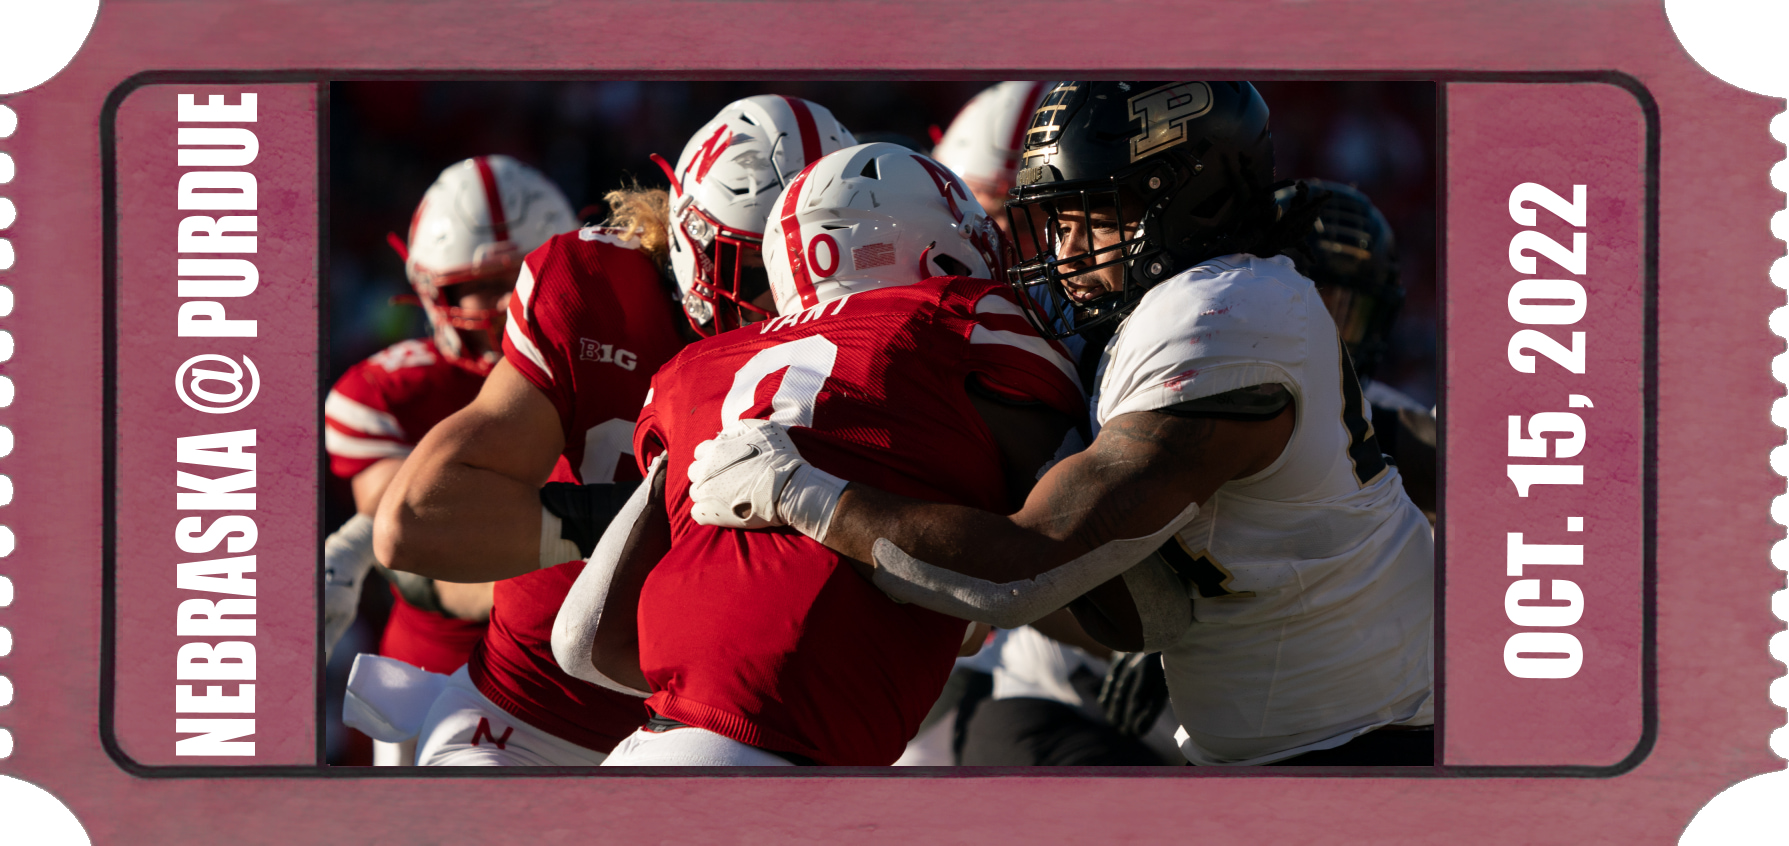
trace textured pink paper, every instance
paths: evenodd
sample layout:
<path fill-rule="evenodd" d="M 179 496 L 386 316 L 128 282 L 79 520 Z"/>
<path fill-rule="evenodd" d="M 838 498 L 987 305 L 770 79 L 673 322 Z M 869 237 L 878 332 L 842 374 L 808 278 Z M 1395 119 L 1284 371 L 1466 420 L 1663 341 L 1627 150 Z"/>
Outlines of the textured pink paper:
<path fill-rule="evenodd" d="M 1641 742 L 1643 352 L 1644 118 L 1634 95 L 1613 85 L 1595 84 L 1456 84 L 1447 86 L 1446 398 L 1445 603 L 1445 762 L 1451 765 L 1616 765 Z M 1531 630 L 1567 632 L 1583 643 L 1583 664 L 1571 679 L 1517 679 L 1504 666 L 1505 641 L 1520 630 L 1505 613 L 1505 592 L 1516 578 L 1506 575 L 1506 537 L 1519 531 L 1527 544 L 1583 544 L 1582 566 L 1529 566 L 1519 578 L 1572 580 L 1583 592 L 1584 616 L 1571 627 Z M 1510 287 L 1524 278 L 1576 279 L 1587 291 L 1587 314 L 1572 325 L 1524 325 L 1510 315 Z M 1507 418 L 1520 414 L 1525 437 L 1530 415 L 1543 412 L 1575 412 L 1587 428 L 1582 453 L 1568 458 L 1509 457 Z M 1575 231 L 1587 233 L 1587 275 L 1577 276 L 1542 256 L 1526 275 L 1510 266 L 1510 240 L 1524 229 L 1534 229 L 1569 247 Z M 1576 183 L 1586 185 L 1588 216 L 1580 229 L 1541 208 L 1532 227 L 1516 224 L 1507 208 L 1512 189 L 1527 181 L 1544 186 L 1570 200 Z M 1537 355 L 1533 374 L 1518 372 L 1507 359 L 1512 334 L 1533 328 L 1566 345 L 1575 331 L 1585 332 L 1585 372 L 1579 375 Z M 1583 485 L 1534 485 L 1523 499 L 1505 473 L 1509 464 L 1582 465 Z M 1586 396 L 1593 408 L 1569 408 L 1569 395 Z M 1567 516 L 1583 517 L 1583 531 L 1567 532 Z"/>
<path fill-rule="evenodd" d="M 20 397 L 3 415 L 19 446 L 4 463 L 20 494 L 8 508 L 19 549 L 3 563 L 18 596 L 0 618 L 16 635 L 13 653 L 0 660 L 18 695 L 0 717 L 18 744 L 0 771 L 41 785 L 69 804 L 96 843 L 313 842 L 966 842 L 1515 843 L 1670 842 L 1710 796 L 1747 776 L 1783 766 L 1765 744 L 1784 718 L 1765 690 L 1783 671 L 1764 645 L 1780 629 L 1766 598 L 1783 584 L 1768 548 L 1783 535 L 1763 507 L 1783 486 L 1760 458 L 1784 439 L 1768 413 L 1783 387 L 1769 377 L 1768 360 L 1783 349 L 1765 320 L 1784 300 L 1766 274 L 1784 247 L 1767 230 L 1784 197 L 1765 178 L 1784 150 L 1765 130 L 1783 102 L 1742 92 L 1706 73 L 1681 50 L 1659 2 L 1531 3 L 1443 0 L 1283 4 L 1114 0 L 1101 5 L 781 2 L 534 5 L 502 9 L 469 0 L 431 3 L 115 0 L 104 5 L 86 47 L 56 79 L 6 101 L 20 116 L 19 132 L 0 144 L 21 166 L 5 194 L 18 202 L 17 265 L 3 280 L 18 296 L 7 325 L 19 350 L 4 366 Z M 520 777 L 153 778 L 126 772 L 99 744 L 102 207 L 99 121 L 107 99 L 136 74 L 179 69 L 220 73 L 290 70 L 304 80 L 424 71 L 452 78 L 495 72 L 703 78 L 896 75 L 942 78 L 1059 78 L 1074 72 L 1116 78 L 1144 65 L 1152 76 L 1259 78 L 1278 74 L 1421 78 L 1545 72 L 1625 73 L 1655 97 L 1660 121 L 1658 560 L 1658 737 L 1649 756 L 1615 777 L 1292 778 L 1289 773 L 1163 772 L 1159 777 L 1080 773 L 945 777 L 792 773 L 766 777 L 530 774 Z"/>
<path fill-rule="evenodd" d="M 315 763 L 316 703 L 317 431 L 317 117 L 314 85 L 157 85 L 137 89 L 123 104 L 117 117 L 118 151 L 116 646 L 115 732 L 121 750 L 139 764 L 228 766 Z M 176 655 L 181 643 L 237 640 L 229 637 L 176 637 L 176 611 L 184 598 L 227 599 L 226 595 L 176 590 L 176 564 L 255 554 L 256 632 L 252 638 L 257 660 L 254 714 L 175 714 Z M 260 273 L 258 288 L 245 298 L 219 298 L 230 318 L 258 320 L 256 338 L 177 338 L 176 232 L 183 216 L 258 214 L 257 253 L 232 257 L 252 259 Z M 256 176 L 258 211 L 180 211 L 175 190 L 183 168 L 176 167 L 177 94 L 224 94 L 232 104 L 246 90 L 258 93 L 258 120 L 251 124 L 187 124 L 250 127 L 259 140 L 259 155 L 243 169 Z M 175 464 L 177 437 L 256 429 L 256 511 L 258 538 L 252 550 L 232 554 L 223 546 L 202 554 L 183 553 L 175 544 L 175 525 L 183 517 L 199 516 L 208 527 L 224 511 L 176 511 L 176 470 L 212 477 L 229 476 L 231 469 Z M 209 353 L 252 360 L 260 376 L 259 394 L 249 406 L 232 413 L 208 414 L 190 408 L 174 393 L 175 372 L 191 356 Z M 175 718 L 256 718 L 253 757 L 175 757 Z M 238 682 L 198 682 L 194 685 L 221 685 L 223 694 L 236 695 Z"/>

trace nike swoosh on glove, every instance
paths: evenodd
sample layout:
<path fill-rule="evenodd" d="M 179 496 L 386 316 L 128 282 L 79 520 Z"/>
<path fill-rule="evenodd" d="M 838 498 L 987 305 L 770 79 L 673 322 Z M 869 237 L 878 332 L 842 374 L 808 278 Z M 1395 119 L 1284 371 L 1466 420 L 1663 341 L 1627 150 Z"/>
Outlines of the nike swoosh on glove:
<path fill-rule="evenodd" d="M 788 524 L 776 508 L 784 486 L 805 462 L 781 425 L 765 420 L 749 419 L 727 428 L 714 438 L 696 445 L 693 462 L 688 469 L 693 517 L 699 524 L 737 529 L 756 529 Z"/>

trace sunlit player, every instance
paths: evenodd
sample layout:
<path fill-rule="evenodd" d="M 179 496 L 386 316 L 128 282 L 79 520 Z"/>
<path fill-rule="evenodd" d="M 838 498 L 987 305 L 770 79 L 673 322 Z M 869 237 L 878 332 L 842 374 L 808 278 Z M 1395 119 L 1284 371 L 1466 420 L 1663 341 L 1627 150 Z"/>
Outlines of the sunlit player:
<path fill-rule="evenodd" d="M 357 513 L 325 542 L 325 648 L 330 651 L 355 618 L 365 574 L 373 567 L 372 516 L 386 487 L 419 440 L 440 421 L 472 401 L 499 357 L 506 307 L 524 256 L 553 236 L 577 227 L 571 207 L 557 187 L 535 170 L 508 157 L 497 155 L 468 158 L 445 169 L 417 206 L 405 241 L 392 236 L 418 303 L 429 317 L 431 337 L 401 341 L 346 370 L 325 400 L 324 444 L 333 474 L 351 482 Z M 395 599 L 377 653 L 437 673 L 450 673 L 464 665 L 484 632 L 492 601 L 489 583 L 457 584 L 384 570 Z M 413 756 L 403 745 L 375 741 L 375 764 L 409 764 Z"/>
<path fill-rule="evenodd" d="M 934 158 L 958 174 L 1003 233 L 1010 238 L 1013 234 L 1004 211 L 1008 193 L 1013 187 L 1025 144 L 1025 133 L 1032 116 L 1049 86 L 1046 82 L 1006 81 L 981 91 L 961 109 L 939 140 L 933 152 Z"/>
<path fill-rule="evenodd" d="M 490 627 L 465 671 L 455 675 L 423 720 L 417 761 L 429 765 L 592 765 L 647 718 L 639 699 L 593 686 L 558 669 L 549 642 L 554 616 L 609 517 L 640 476 L 631 459 L 632 432 L 652 374 L 692 337 L 770 311 L 770 297 L 757 252 L 774 197 L 807 165 L 853 140 L 825 108 L 798 98 L 764 95 L 732 103 L 691 138 L 670 174 L 671 190 L 625 190 L 609 194 L 613 223 L 560 236 L 528 256 L 513 299 L 500 362 L 477 399 L 430 434 L 392 484 L 378 512 L 377 546 L 393 567 L 455 582 L 497 581 Z M 667 293 L 673 274 L 684 310 Z"/>
<path fill-rule="evenodd" d="M 1011 288 L 988 280 L 1000 267 L 997 233 L 981 208 L 949 170 L 902 146 L 875 142 L 831 154 L 801 173 L 783 196 L 765 241 L 778 318 L 691 345 L 660 372 L 635 436 L 638 459 L 658 471 L 625 520 L 617 519 L 562 612 L 557 650 L 568 668 L 613 687 L 650 694 L 651 722 L 619 745 L 605 766 L 726 765 L 886 765 L 894 762 L 937 697 L 960 650 L 978 647 L 985 630 L 925 608 L 894 603 L 827 548 L 790 530 L 755 532 L 711 528 L 692 521 L 688 467 L 717 433 L 742 421 L 777 421 L 822 465 L 919 497 L 1001 511 L 1018 502 L 1084 409 L 1084 398 L 1065 353 L 1030 328 Z"/>
<path fill-rule="evenodd" d="M 804 462 L 773 423 L 739 427 L 718 440 L 692 468 L 694 511 L 706 522 L 730 526 L 790 524 L 849 558 L 874 564 L 873 580 L 893 597 L 1005 627 L 1030 622 L 1068 603 L 1093 635 L 1115 649 L 1161 651 L 1183 755 L 1194 764 L 1336 763 L 1428 764 L 1433 754 L 1431 672 L 1433 549 L 1428 526 L 1374 441 L 1357 381 L 1316 287 L 1279 254 L 1302 238 L 1315 213 L 1309 197 L 1276 216 L 1267 105 L 1247 82 L 1077 82 L 1057 85 L 1036 114 L 1009 211 L 1041 248 L 1013 271 L 1040 332 L 1108 330 L 1098 362 L 1093 445 L 1049 469 L 1019 512 L 1010 517 L 853 483 L 835 498 L 815 495 L 843 484 Z M 1167 567 L 1144 560 L 1159 548 Z"/>

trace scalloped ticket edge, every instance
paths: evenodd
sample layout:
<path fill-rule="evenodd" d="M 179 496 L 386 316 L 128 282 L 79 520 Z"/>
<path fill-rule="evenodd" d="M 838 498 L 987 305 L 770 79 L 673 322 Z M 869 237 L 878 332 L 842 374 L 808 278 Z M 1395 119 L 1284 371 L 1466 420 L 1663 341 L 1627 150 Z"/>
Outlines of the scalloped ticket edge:
<path fill-rule="evenodd" d="M 497 16 L 478 4 L 440 3 L 424 21 L 388 5 L 109 3 L 67 69 L 0 102 L 0 349 L 0 470 L 12 495 L 0 512 L 0 774 L 48 790 L 96 840 L 503 837 L 555 830 L 659 839 L 866 839 L 870 836 L 1011 842 L 1085 835 L 1135 839 L 1184 831 L 1235 838 L 1583 840 L 1673 837 L 1722 788 L 1782 765 L 1784 684 L 1789 638 L 1760 596 L 1783 585 L 1766 563 L 1783 533 L 1758 513 L 1784 486 L 1758 459 L 1783 443 L 1764 352 L 1776 353 L 1784 283 L 1782 196 L 1761 180 L 1783 156 L 1781 102 L 1735 89 L 1708 73 L 1679 45 L 1663 7 L 1641 2 L 1593 8 L 1390 2 L 1369 8 L 1106 4 L 1101 20 L 1150 19 L 1181 37 L 1143 50 L 1150 73 L 1270 79 L 1416 79 L 1439 85 L 1443 501 L 1437 547 L 1438 766 L 1417 771 L 1225 769 L 918 772 L 812 770 L 794 774 L 354 771 L 320 765 L 317 622 L 319 275 L 327 161 L 326 83 L 357 78 L 987 78 L 1125 75 L 1139 65 L 1129 28 L 1064 28 L 1066 8 L 1042 3 L 976 12 L 936 3 L 875 7 L 876 43 L 851 39 L 862 19 L 806 15 L 802 3 L 729 3 L 723 38 L 688 38 L 687 24 L 724 14 L 709 4 L 535 8 Z M 229 311 L 264 328 L 251 336 L 180 337 L 174 325 L 203 298 L 180 297 L 169 270 L 181 237 L 241 237 L 242 229 L 192 229 L 175 203 L 179 126 L 247 127 L 258 137 L 252 259 L 264 283 Z M 199 705 L 176 687 L 173 656 L 183 643 L 253 637 L 258 676 Z M 166 537 L 187 514 L 248 514 L 259 528 L 252 559 L 193 561 Z M 194 392 L 194 368 L 220 368 L 253 389 L 222 402 Z M 951 30 L 988 71 L 971 71 L 934 36 Z"/>

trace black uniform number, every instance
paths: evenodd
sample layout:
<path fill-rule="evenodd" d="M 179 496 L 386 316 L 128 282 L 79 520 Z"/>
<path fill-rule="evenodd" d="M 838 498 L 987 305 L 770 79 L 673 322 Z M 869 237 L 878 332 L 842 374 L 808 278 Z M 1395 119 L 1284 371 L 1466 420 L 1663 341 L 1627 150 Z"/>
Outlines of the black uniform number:
<path fill-rule="evenodd" d="M 1350 437 L 1348 452 L 1358 483 L 1363 487 L 1372 483 L 1385 473 L 1387 466 L 1370 419 L 1370 409 L 1364 400 L 1363 393 L 1348 354 L 1343 346 L 1339 355 L 1343 398 L 1342 418 Z"/>
<path fill-rule="evenodd" d="M 1179 537 L 1175 536 L 1161 546 L 1158 552 L 1182 580 L 1192 586 L 1201 598 L 1238 597 L 1249 597 L 1255 595 L 1250 591 L 1237 592 L 1228 586 L 1234 576 L 1204 550 L 1192 552 Z"/>

